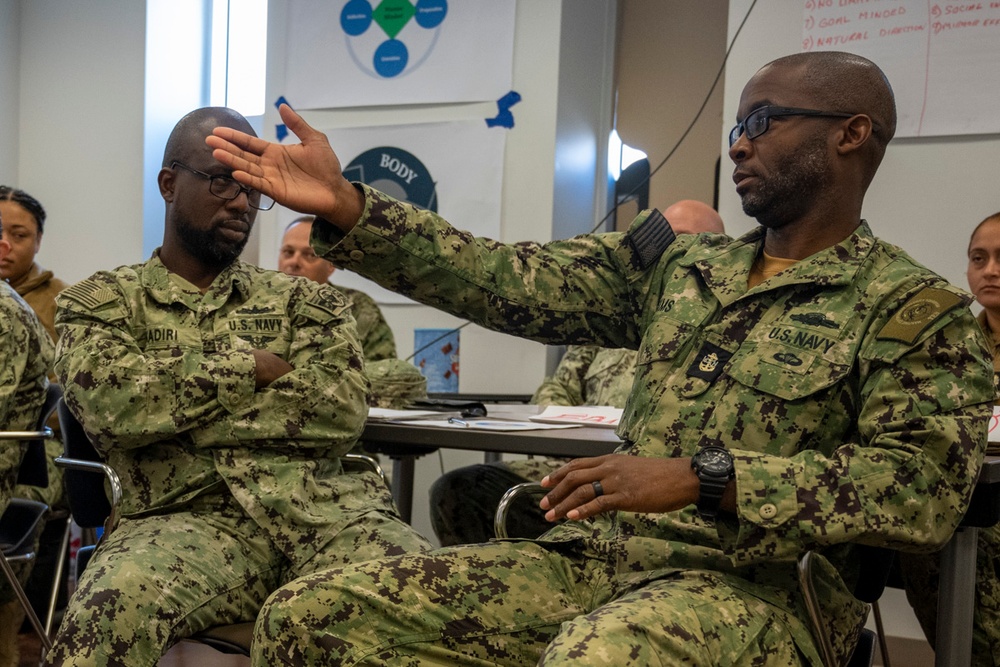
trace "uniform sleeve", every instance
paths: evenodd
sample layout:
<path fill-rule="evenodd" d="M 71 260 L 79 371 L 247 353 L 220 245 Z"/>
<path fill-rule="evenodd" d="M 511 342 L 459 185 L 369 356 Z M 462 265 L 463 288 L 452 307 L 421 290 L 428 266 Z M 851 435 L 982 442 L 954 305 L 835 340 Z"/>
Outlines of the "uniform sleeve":
<path fill-rule="evenodd" d="M 364 362 L 354 323 L 343 295 L 329 286 L 315 286 L 315 291 L 290 301 L 291 341 L 287 359 L 293 370 L 250 396 L 245 403 L 191 432 L 195 445 L 205 447 L 251 446 L 260 447 L 332 448 L 336 454 L 346 453 L 354 444 L 362 431 L 367 417 L 368 382 L 364 373 Z"/>
<path fill-rule="evenodd" d="M 57 328 L 60 334 L 56 357 L 56 373 L 64 388 L 65 399 L 100 451 L 112 447 L 135 448 L 187 433 L 225 415 L 244 409 L 253 397 L 255 381 L 255 363 L 251 352 L 241 350 L 207 353 L 190 350 L 176 357 L 158 358 L 143 354 L 129 325 L 134 306 L 112 274 L 97 275 L 64 291 L 57 300 Z"/>
<path fill-rule="evenodd" d="M 346 237 L 323 219 L 314 223 L 311 242 L 316 251 L 339 267 L 360 273 L 390 290 L 497 331 L 552 344 L 597 343 L 604 346 L 637 348 L 641 336 L 635 315 L 640 309 L 621 305 L 633 299 L 630 284 L 642 270 L 623 233 L 588 235 L 542 245 L 535 243 L 504 244 L 455 229 L 435 213 L 399 202 L 366 186 L 359 186 L 366 195 L 366 209 L 361 221 Z"/>
<path fill-rule="evenodd" d="M 984 339 L 967 308 L 961 307 L 942 316 L 916 340 L 908 341 L 876 336 L 864 345 L 859 358 L 858 427 L 852 438 L 827 456 L 809 448 L 789 458 L 735 450 L 738 522 L 719 523 L 725 549 L 737 564 L 746 564 L 772 559 L 794 559 L 804 551 L 845 542 L 854 542 L 909 551 L 929 551 L 942 547 L 964 516 L 983 460 L 992 401 L 992 369 Z"/>
<path fill-rule="evenodd" d="M 589 368 L 599 348 L 594 346 L 572 346 L 567 349 L 552 375 L 547 377 L 537 389 L 531 402 L 536 405 L 577 406 L 586 404 L 585 387 L 585 379 Z"/>
<path fill-rule="evenodd" d="M 397 358 L 396 346 L 393 333 L 374 299 L 362 292 L 353 289 L 347 296 L 351 302 L 353 315 L 356 321 L 358 334 L 361 341 L 365 360 L 369 362 Z"/>

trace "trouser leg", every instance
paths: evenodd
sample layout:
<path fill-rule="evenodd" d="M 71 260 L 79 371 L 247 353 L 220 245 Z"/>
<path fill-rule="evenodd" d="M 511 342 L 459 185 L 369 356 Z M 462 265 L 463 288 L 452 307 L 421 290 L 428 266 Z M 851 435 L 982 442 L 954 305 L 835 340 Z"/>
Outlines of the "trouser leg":
<path fill-rule="evenodd" d="M 769 605 L 741 591 L 732 588 L 716 577 L 695 572 L 685 572 L 664 580 L 653 581 L 598 608 L 563 624 L 557 637 L 547 648 L 539 664 L 549 667 L 561 666 L 680 665 L 702 666 L 713 665 L 772 667 L 789 667 L 807 664 L 798 652 L 782 615 Z"/>
<path fill-rule="evenodd" d="M 410 555 L 386 561 L 374 561 L 304 577 L 276 591 L 264 606 L 256 626 L 252 663 L 270 667 L 278 665 L 529 665 L 535 663 L 561 623 L 589 610 L 595 604 L 595 596 L 607 591 L 603 562 L 562 555 L 532 542 L 500 543 L 437 550 L 425 555 Z"/>
<path fill-rule="evenodd" d="M 84 571 L 47 659 L 48 664 L 105 667 L 153 667 L 166 649 L 178 640 L 216 624 L 252 621 L 266 596 L 277 584 L 277 577 L 284 562 L 254 524 L 243 517 L 227 517 L 220 514 L 179 513 L 124 521 L 100 548 Z"/>

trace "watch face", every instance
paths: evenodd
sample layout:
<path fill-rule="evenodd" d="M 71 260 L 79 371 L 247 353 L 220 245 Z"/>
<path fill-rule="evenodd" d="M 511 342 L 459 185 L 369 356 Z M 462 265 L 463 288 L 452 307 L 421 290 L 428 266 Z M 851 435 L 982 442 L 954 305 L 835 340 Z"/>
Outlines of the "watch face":
<path fill-rule="evenodd" d="M 699 468 L 703 471 L 712 474 L 727 474 L 732 468 L 732 458 L 725 450 L 716 448 L 708 448 L 698 453 Z"/>

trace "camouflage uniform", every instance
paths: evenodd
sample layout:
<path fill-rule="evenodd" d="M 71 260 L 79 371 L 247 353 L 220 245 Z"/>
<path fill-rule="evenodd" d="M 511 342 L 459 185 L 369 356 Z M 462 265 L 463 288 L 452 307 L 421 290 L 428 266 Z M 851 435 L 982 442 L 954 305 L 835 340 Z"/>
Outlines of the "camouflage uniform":
<path fill-rule="evenodd" d="M 377 279 L 382 285 L 485 326 L 548 343 L 593 344 L 639 350 L 636 375 L 620 429 L 622 455 L 687 458 L 703 445 L 724 444 L 735 458 L 736 512 L 707 523 L 692 507 L 665 514 L 614 513 L 611 527 L 584 538 L 571 524 L 551 530 L 544 539 L 462 547 L 339 569 L 304 578 L 274 593 L 257 620 L 255 657 L 258 664 L 531 664 L 540 658 L 547 664 L 821 664 L 796 580 L 796 559 L 809 549 L 820 552 L 815 582 L 836 654 L 843 659 L 868 611 L 850 593 L 858 575 L 860 543 L 922 552 L 939 548 L 951 535 L 971 495 L 982 460 L 993 388 L 985 341 L 968 308 L 969 297 L 874 235 L 864 223 L 849 237 L 748 290 L 747 276 L 763 245 L 762 228 L 734 241 L 720 235 L 685 235 L 675 240 L 662 215 L 645 212 L 623 233 L 587 235 L 548 244 L 501 244 L 454 230 L 435 215 L 359 186 L 367 198 L 361 223 L 346 237 L 324 221 L 313 224 L 313 248 L 338 265 Z"/>
<path fill-rule="evenodd" d="M 341 287 L 335 287 L 350 300 L 358 334 L 366 361 L 376 361 L 384 359 L 393 359 L 397 357 L 396 347 L 393 334 L 375 300 L 362 291 Z"/>
<path fill-rule="evenodd" d="M 976 600 L 973 619 L 972 667 L 1000 667 L 1000 524 L 978 530 L 976 573 Z M 928 554 L 899 554 L 899 564 L 907 597 L 931 646 L 936 648 L 936 630 L 940 561 L 940 553 Z M 1000 339 L 989 329 L 984 310 L 977 318 L 988 338 L 995 372 L 1000 372 Z"/>
<path fill-rule="evenodd" d="M 47 378 L 53 360 L 53 343 L 32 311 L 7 283 L 0 281 L 0 430 L 15 431 L 34 430 L 45 398 Z M 28 443 L 13 441 L 0 441 L 0 514 L 5 509 L 11 497 L 20 464 Z M 5 577 L 0 576 L 0 604 L 9 601 L 13 596 Z M 18 572 L 22 579 L 30 568 L 21 567 Z"/>
<path fill-rule="evenodd" d="M 453 470 L 439 477 L 430 488 L 430 518 L 435 533 L 443 546 L 485 542 L 493 536 L 493 516 L 504 493 L 513 486 L 530 481 L 538 481 L 570 459 L 537 457 L 526 459 L 468 466 Z M 547 377 L 535 392 L 531 403 L 538 405 L 605 405 L 623 407 L 633 382 L 636 355 L 634 351 L 621 349 L 607 349 L 594 346 L 570 346 L 552 376 Z M 544 514 L 534 501 L 527 501 L 514 503 L 507 514 L 508 535 L 519 537 L 537 537 L 553 526 L 544 519 Z"/>
<path fill-rule="evenodd" d="M 162 652 L 177 640 L 212 625 L 253 620 L 266 595 L 286 581 L 321 568 L 426 548 L 428 543 L 398 518 L 386 486 L 374 473 L 345 473 L 339 458 L 358 438 L 367 414 L 363 359 L 346 301 L 334 288 L 235 262 L 220 273 L 205 294 L 166 268 L 156 255 L 146 263 L 97 274 L 61 293 L 57 321 L 61 336 L 55 365 L 68 403 L 97 448 L 122 478 L 124 520 L 100 547 L 84 573 L 48 658 L 52 664 L 154 666 Z M 289 362 L 296 369 L 256 391 L 253 349 L 268 350 Z"/>

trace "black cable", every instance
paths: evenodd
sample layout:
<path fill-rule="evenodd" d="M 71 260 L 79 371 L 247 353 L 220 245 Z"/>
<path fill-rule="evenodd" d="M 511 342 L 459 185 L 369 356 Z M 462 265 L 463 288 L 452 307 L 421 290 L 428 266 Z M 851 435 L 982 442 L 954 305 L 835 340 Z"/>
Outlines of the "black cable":
<path fill-rule="evenodd" d="M 453 329 L 451 329 L 417 349 L 403 360 L 408 362 L 412 360 L 417 354 L 430 347 L 439 341 L 447 337 L 473 323 L 468 321 Z"/>
<path fill-rule="evenodd" d="M 718 83 L 725 68 L 736 41 L 758 0 L 753 0 L 733 37 L 727 49 L 722 63 L 712 83 L 710 88 L 694 118 L 669 152 L 649 174 L 646 178 L 626 194 L 626 199 L 637 192 L 651 180 L 652 176 L 656 174 L 676 152 L 700 118 Z M 594 233 L 603 226 L 608 219 L 617 209 L 619 205 L 616 196 L 616 200 L 608 212 L 595 226 L 590 233 Z"/>

